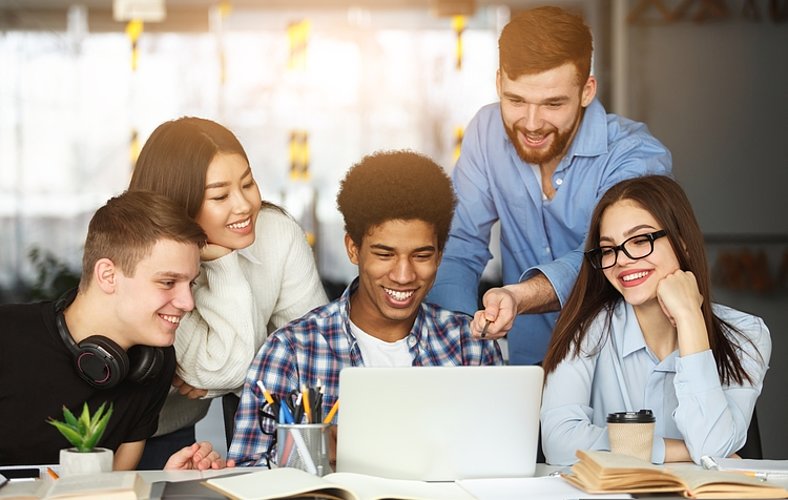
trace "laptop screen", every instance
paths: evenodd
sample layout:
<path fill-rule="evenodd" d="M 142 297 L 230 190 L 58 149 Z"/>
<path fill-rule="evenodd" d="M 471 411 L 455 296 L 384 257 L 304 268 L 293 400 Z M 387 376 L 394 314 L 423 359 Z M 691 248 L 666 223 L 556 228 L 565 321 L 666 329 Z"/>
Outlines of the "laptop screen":
<path fill-rule="evenodd" d="M 467 367 L 344 368 L 340 374 L 339 397 L 341 402 L 338 423 L 337 452 L 337 471 L 361 473 L 390 478 L 438 481 L 478 478 L 533 476 L 535 470 L 543 371 L 539 366 L 484 366 Z"/>

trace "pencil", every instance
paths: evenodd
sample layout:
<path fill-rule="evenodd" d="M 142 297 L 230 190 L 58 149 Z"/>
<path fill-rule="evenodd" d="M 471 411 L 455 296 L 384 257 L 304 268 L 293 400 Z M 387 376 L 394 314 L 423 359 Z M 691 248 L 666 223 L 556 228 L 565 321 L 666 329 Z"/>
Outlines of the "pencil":
<path fill-rule="evenodd" d="M 265 399 L 268 403 L 270 405 L 274 405 L 274 401 L 271 395 L 267 390 L 264 385 L 263 386 L 262 380 L 257 380 L 256 384 L 263 394 L 263 395 Z"/>
<path fill-rule="evenodd" d="M 339 405 L 339 400 L 337 399 L 333 405 L 323 421 L 324 424 L 329 424 L 332 420 L 338 409 Z"/>
<path fill-rule="evenodd" d="M 301 389 L 303 395 L 302 402 L 303 407 L 305 412 L 307 423 L 312 423 L 312 413 L 310 403 L 309 392 L 304 384 L 302 384 Z"/>
<path fill-rule="evenodd" d="M 53 479 L 59 479 L 59 476 L 52 468 L 48 467 L 46 469 L 49 476 Z"/>

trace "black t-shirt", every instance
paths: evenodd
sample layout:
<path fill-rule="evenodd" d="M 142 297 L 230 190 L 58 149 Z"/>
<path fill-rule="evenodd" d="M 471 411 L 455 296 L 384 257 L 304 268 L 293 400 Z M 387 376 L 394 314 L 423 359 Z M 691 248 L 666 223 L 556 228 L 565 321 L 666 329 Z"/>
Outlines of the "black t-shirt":
<path fill-rule="evenodd" d="M 53 301 L 19 305 L 0 305 L 0 465 L 58 463 L 60 449 L 72 446 L 55 427 L 46 422 L 48 416 L 62 421 L 64 405 L 78 417 L 86 400 L 92 413 L 105 401 L 112 402 L 114 410 L 98 446 L 116 450 L 122 443 L 144 440 L 152 436 L 157 427 L 159 413 L 164 403 L 175 369 L 175 353 L 172 347 L 165 349 L 165 363 L 159 377 L 154 381 L 144 386 L 126 379 L 112 389 L 95 389 L 79 377 L 74 365 L 73 356 L 57 331 Z"/>

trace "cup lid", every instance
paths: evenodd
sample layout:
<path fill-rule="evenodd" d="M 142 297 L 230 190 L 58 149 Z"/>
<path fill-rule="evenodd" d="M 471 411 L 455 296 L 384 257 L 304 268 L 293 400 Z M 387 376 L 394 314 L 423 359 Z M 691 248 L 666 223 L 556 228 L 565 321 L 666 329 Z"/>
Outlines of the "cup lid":
<path fill-rule="evenodd" d="M 653 413 L 650 409 L 642 409 L 636 412 L 623 412 L 611 413 L 607 415 L 607 423 L 651 423 L 655 422 L 655 417 Z"/>

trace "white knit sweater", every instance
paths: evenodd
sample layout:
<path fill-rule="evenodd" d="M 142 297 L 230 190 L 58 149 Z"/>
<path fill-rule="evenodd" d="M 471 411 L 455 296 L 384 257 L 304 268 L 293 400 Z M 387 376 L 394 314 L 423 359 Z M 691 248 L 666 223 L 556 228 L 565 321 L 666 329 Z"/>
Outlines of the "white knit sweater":
<path fill-rule="evenodd" d="M 231 392 L 240 393 L 249 365 L 269 333 L 328 301 L 317 272 L 313 255 L 303 231 L 293 219 L 275 209 L 265 208 L 260 211 L 255 227 L 256 239 L 250 247 L 230 253 L 218 259 L 202 263 L 200 275 L 193 290 L 195 309 L 183 317 L 176 334 L 175 346 L 178 365 L 177 374 L 192 387 L 208 390 L 208 397 L 200 400 L 188 400 L 172 390 L 161 413 L 157 435 L 165 434 L 192 424 L 204 416 L 212 398 Z"/>

